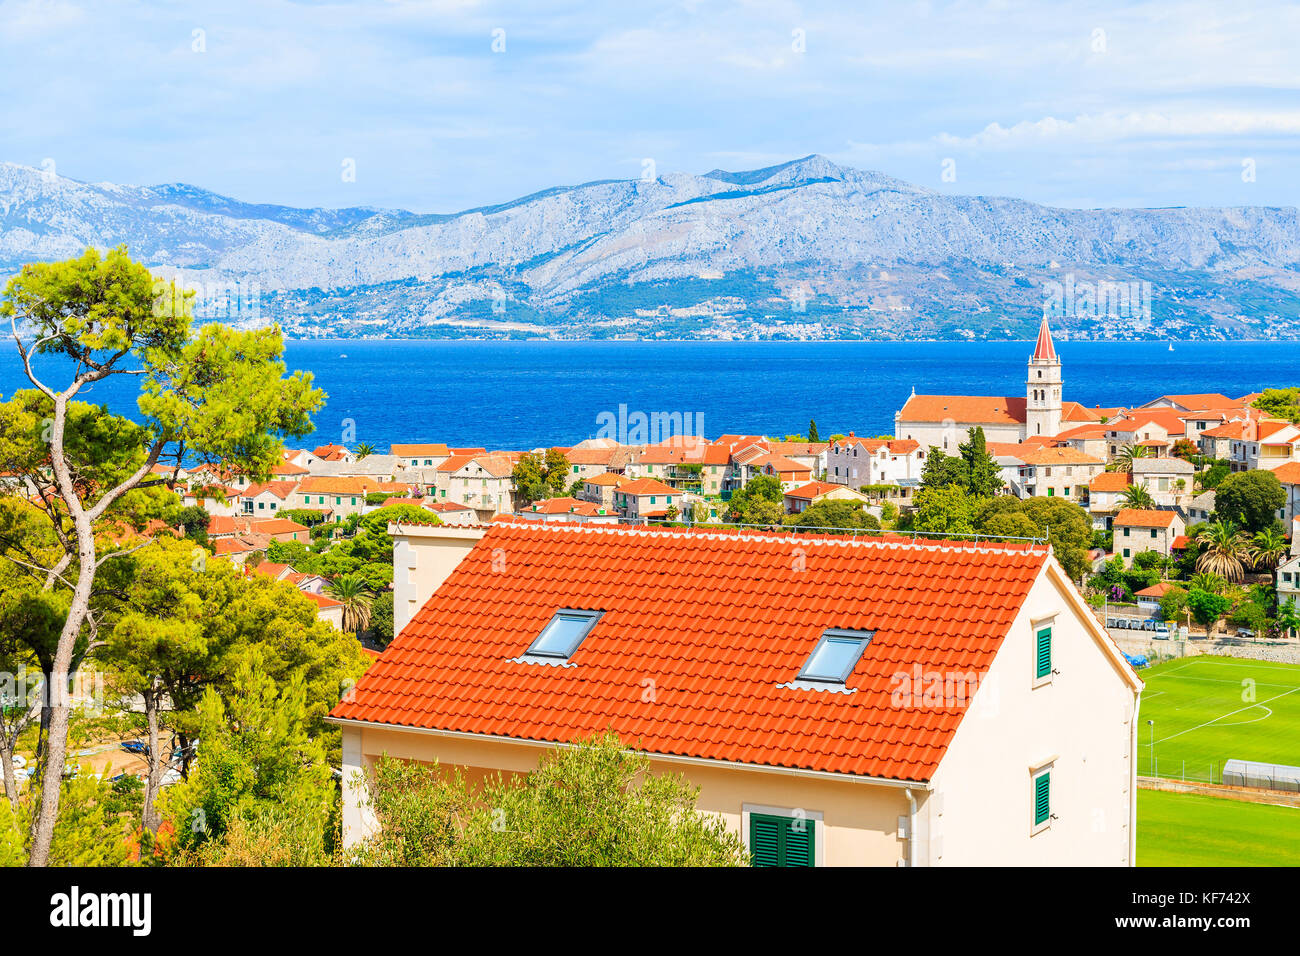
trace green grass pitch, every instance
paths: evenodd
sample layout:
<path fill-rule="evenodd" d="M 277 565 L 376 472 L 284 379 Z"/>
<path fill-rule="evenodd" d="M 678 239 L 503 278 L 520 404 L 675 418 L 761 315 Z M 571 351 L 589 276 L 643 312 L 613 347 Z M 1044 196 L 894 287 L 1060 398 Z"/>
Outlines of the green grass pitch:
<path fill-rule="evenodd" d="M 1138 866 L 1201 866 L 1216 867 L 1300 865 L 1300 809 L 1194 795 L 1142 789 L 1138 791 L 1136 862 Z"/>
<path fill-rule="evenodd" d="M 1234 758 L 1300 766 L 1300 666 L 1237 658 L 1199 656 L 1172 660 L 1138 672 L 1147 685 L 1142 695 L 1138 731 L 1137 774 L 1167 777 L 1218 783 L 1223 762 Z"/>

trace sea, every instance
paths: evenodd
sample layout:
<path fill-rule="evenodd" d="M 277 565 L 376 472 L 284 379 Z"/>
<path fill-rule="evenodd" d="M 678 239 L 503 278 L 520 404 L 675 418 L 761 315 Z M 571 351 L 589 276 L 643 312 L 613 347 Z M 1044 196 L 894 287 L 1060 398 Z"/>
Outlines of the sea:
<path fill-rule="evenodd" d="M 812 419 L 822 437 L 838 432 L 872 436 L 892 434 L 894 415 L 914 389 L 918 393 L 1023 395 L 1032 342 L 828 342 L 302 340 L 285 343 L 288 368 L 310 371 L 329 399 L 314 417 L 315 433 L 287 444 L 308 448 L 329 442 L 367 443 L 383 454 L 393 442 L 436 442 L 501 450 L 572 444 L 624 425 L 635 431 L 639 414 L 662 423 L 681 421 L 692 434 L 805 434 Z M 1117 342 L 1059 341 L 1066 400 L 1106 407 L 1139 405 L 1162 394 L 1217 392 L 1233 397 L 1270 387 L 1300 384 L 1300 342 L 1175 342 Z M 123 376 L 94 386 L 81 397 L 135 418 L 136 378 Z M 28 385 L 12 347 L 0 346 L 0 395 Z M 38 359 L 53 384 L 60 383 L 59 368 L 50 359 Z"/>

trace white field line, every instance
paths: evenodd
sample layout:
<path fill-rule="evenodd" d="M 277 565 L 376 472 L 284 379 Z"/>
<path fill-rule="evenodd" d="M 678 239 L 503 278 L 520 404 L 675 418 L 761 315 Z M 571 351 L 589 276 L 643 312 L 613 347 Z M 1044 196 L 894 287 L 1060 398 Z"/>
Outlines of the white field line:
<path fill-rule="evenodd" d="M 1190 732 L 1204 728 L 1222 719 L 1262 705 L 1300 691 L 1300 686 L 1268 699 L 1262 702 L 1254 703 L 1239 709 L 1219 716 L 1209 721 L 1156 741 L 1157 744 L 1171 740 Z"/>
<path fill-rule="evenodd" d="M 1204 682 L 1226 683 L 1240 686 L 1242 681 L 1232 679 L 1214 678 L 1187 676 L 1181 676 L 1176 679 Z M 1261 687 L 1275 687 L 1286 688 L 1294 690 L 1300 690 L 1300 686 L 1289 684 L 1281 684 L 1257 681 L 1254 686 Z"/>

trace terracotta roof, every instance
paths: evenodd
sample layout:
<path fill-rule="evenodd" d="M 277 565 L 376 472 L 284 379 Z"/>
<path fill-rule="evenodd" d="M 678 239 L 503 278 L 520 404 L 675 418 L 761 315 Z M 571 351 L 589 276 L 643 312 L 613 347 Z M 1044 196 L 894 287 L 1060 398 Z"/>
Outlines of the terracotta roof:
<path fill-rule="evenodd" d="M 771 441 L 766 444 L 771 452 L 787 456 L 799 456 L 808 457 L 817 456 L 828 449 L 828 443 L 822 442 L 815 443 L 804 442 Z"/>
<path fill-rule="evenodd" d="M 507 477 L 512 474 L 515 462 L 515 457 L 507 453 L 499 452 L 488 454 L 454 454 L 436 468 L 438 472 L 455 473 L 471 463 L 476 463 L 492 477 Z"/>
<path fill-rule="evenodd" d="M 544 514 L 576 514 L 584 516 L 597 516 L 604 512 L 594 504 L 569 497 L 559 497 L 536 502 L 529 507 L 529 513 Z"/>
<path fill-rule="evenodd" d="M 214 554 L 218 556 L 264 550 L 269 543 L 269 539 L 260 535 L 245 535 L 241 536 L 221 538 L 212 542 L 214 549 Z"/>
<path fill-rule="evenodd" d="M 565 452 L 566 460 L 572 465 L 597 465 L 608 466 L 612 458 L 621 451 L 620 447 L 616 445 L 608 447 L 588 448 L 572 448 Z"/>
<path fill-rule="evenodd" d="M 286 564 L 266 561 L 262 561 L 255 567 L 248 569 L 253 573 L 262 574 L 279 580 L 283 576 L 287 577 L 285 571 L 292 572 L 291 566 Z"/>
<path fill-rule="evenodd" d="M 773 472 L 782 474 L 801 473 L 811 473 L 811 467 L 778 454 L 767 454 L 754 460 L 751 464 L 756 467 L 771 468 Z"/>
<path fill-rule="evenodd" d="M 811 535 L 665 531 L 570 523 L 496 522 L 332 713 L 337 718 L 518 739 L 563 742 L 611 729 L 644 753 L 916 781 L 930 780 L 968 707 L 901 708 L 890 702 L 898 673 L 931 666 L 983 675 L 1049 557 L 1042 546 L 907 542 Z M 841 694 L 791 686 L 827 628 L 870 630 L 874 635 Z M 589 608 L 605 612 L 564 668 L 519 660 L 559 608 Z M 493 570 L 492 554 L 502 547 L 513 557 L 504 570 Z M 656 682 L 653 702 L 643 694 L 646 677 Z"/>
<path fill-rule="evenodd" d="M 1161 581 L 1154 585 L 1135 592 L 1135 596 L 1140 596 L 1161 598 L 1170 590 L 1177 586 L 1170 582 Z"/>
<path fill-rule="evenodd" d="M 1171 550 L 1185 550 L 1189 545 L 1189 537 L 1186 535 L 1177 535 L 1170 544 Z"/>
<path fill-rule="evenodd" d="M 1077 402 L 1065 401 L 1062 404 L 1062 422 L 1099 422 L 1102 417 L 1110 417 L 1119 411 L 1118 409 L 1104 409 L 1098 408 L 1090 409 Z"/>
<path fill-rule="evenodd" d="M 1124 492 L 1131 484 L 1131 478 L 1126 472 L 1104 472 L 1094 477 L 1089 485 L 1089 491 L 1094 492 Z"/>
<path fill-rule="evenodd" d="M 1081 425 L 1058 433 L 1055 437 L 1056 441 L 1098 439 L 1104 439 L 1107 426 L 1099 422 Z"/>
<path fill-rule="evenodd" d="M 1171 527 L 1176 516 L 1174 512 L 1148 509 L 1120 509 L 1113 522 L 1113 526 L 1127 526 L 1148 528 L 1153 527 Z"/>
<path fill-rule="evenodd" d="M 445 457 L 449 455 L 450 451 L 447 445 L 439 443 L 414 443 L 410 444 L 390 444 L 390 454 L 401 457 L 415 457 L 419 456 L 440 457 Z"/>
<path fill-rule="evenodd" d="M 815 481 L 784 493 L 785 496 L 802 500 L 813 500 L 828 493 L 839 490 L 850 490 L 844 485 L 819 481 Z"/>
<path fill-rule="evenodd" d="M 287 518 L 259 518 L 251 520 L 251 530 L 256 533 L 269 534 L 300 533 L 310 531 L 306 526 Z"/>
<path fill-rule="evenodd" d="M 321 594 L 316 594 L 309 591 L 300 591 L 299 593 L 304 597 L 316 604 L 321 608 L 325 609 L 342 606 L 342 602 L 336 600 Z"/>
<path fill-rule="evenodd" d="M 426 499 L 422 506 L 435 513 L 468 512 L 472 512 L 475 510 L 467 505 L 456 502 L 433 502 Z"/>
<path fill-rule="evenodd" d="M 345 446 L 329 443 L 313 449 L 312 454 L 320 458 L 327 458 L 341 452 L 348 452 Z"/>
<path fill-rule="evenodd" d="M 293 481 L 271 481 L 263 483 L 250 485 L 240 492 L 240 497 L 253 498 L 266 493 L 271 494 L 280 499 L 286 499 L 298 488 L 298 483 Z"/>
<path fill-rule="evenodd" d="M 1027 464 L 1039 466 L 1064 465 L 1104 465 L 1102 460 L 1072 447 L 1042 447 L 1021 452 L 1019 457 Z"/>
<path fill-rule="evenodd" d="M 1229 407 L 1234 404 L 1233 400 L 1219 393 L 1194 393 L 1190 394 L 1170 395 L 1162 395 L 1155 401 L 1168 400 L 1188 410 Z"/>
<path fill-rule="evenodd" d="M 975 396 L 913 395 L 908 400 L 899 414 L 899 422 L 943 422 L 950 419 L 957 423 L 1019 425 L 1026 421 L 1026 398 L 1022 396 Z"/>
<path fill-rule="evenodd" d="M 298 492 L 304 494 L 315 494 L 361 496 L 371 493 L 387 493 L 395 495 L 407 495 L 413 488 L 409 483 L 379 481 L 369 477 L 353 477 L 314 476 L 303 479 L 297 488 Z"/>
<path fill-rule="evenodd" d="M 1300 485 L 1300 462 L 1289 462 L 1273 470 L 1273 473 L 1281 483 L 1292 485 Z"/>
<path fill-rule="evenodd" d="M 610 472 L 606 472 L 589 478 L 584 479 L 584 483 L 600 486 L 617 486 L 625 481 L 630 480 L 623 476 Z"/>
<path fill-rule="evenodd" d="M 670 486 L 654 478 L 642 478 L 634 480 L 630 480 L 623 484 L 617 486 L 617 490 L 621 494 L 636 496 L 668 494 L 676 494 L 676 490 Z"/>
<path fill-rule="evenodd" d="M 1168 447 L 1170 443 L 1166 440 L 1152 439 L 1148 439 L 1137 442 L 1136 444 L 1141 447 L 1163 448 Z"/>

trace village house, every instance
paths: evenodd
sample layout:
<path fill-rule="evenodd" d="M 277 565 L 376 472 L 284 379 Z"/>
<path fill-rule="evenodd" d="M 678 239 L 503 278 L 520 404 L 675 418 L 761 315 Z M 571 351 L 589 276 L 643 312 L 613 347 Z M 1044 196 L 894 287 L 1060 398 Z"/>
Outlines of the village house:
<path fill-rule="evenodd" d="M 615 508 L 614 492 L 617 486 L 632 479 L 611 472 L 607 472 L 584 480 L 581 493 L 582 499 L 607 509 Z"/>
<path fill-rule="evenodd" d="M 1041 447 L 1020 452 L 1018 456 L 1022 463 L 1019 470 L 1019 477 L 1026 496 L 1063 497 L 1079 503 L 1087 502 L 1089 485 L 1095 477 L 1103 472 L 1105 464 L 1102 460 L 1070 447 Z"/>
<path fill-rule="evenodd" d="M 676 507 L 680 512 L 681 502 L 681 495 L 672 487 L 656 479 L 650 478 L 641 478 L 627 481 L 617 486 L 614 491 L 614 503 L 624 516 L 630 518 L 666 518 L 669 508 Z"/>
<path fill-rule="evenodd" d="M 753 460 L 750 464 L 764 475 L 775 477 L 779 480 L 784 491 L 808 482 L 812 479 L 812 471 L 808 466 L 781 455 L 769 453 Z"/>
<path fill-rule="evenodd" d="M 514 491 L 512 473 L 519 456 L 499 452 L 490 454 L 454 454 L 436 468 L 436 484 L 428 493 L 440 501 L 452 501 L 470 506 L 476 511 L 480 520 L 486 521 L 498 514 L 514 511 Z"/>
<path fill-rule="evenodd" d="M 390 454 L 397 459 L 404 465 L 410 468 L 435 468 L 450 456 L 450 451 L 445 444 L 435 443 L 404 443 L 390 445 Z"/>
<path fill-rule="evenodd" d="M 909 439 L 868 439 L 857 437 L 851 432 L 847 437 L 831 443 L 826 452 L 826 481 L 858 488 L 867 485 L 883 485 L 918 484 L 924 467 L 926 452 L 917 441 Z"/>
<path fill-rule="evenodd" d="M 270 481 L 263 483 L 250 485 L 241 490 L 239 497 L 239 513 L 246 515 L 255 515 L 264 516 L 285 508 L 293 506 L 291 498 L 299 486 L 297 481 Z"/>
<path fill-rule="evenodd" d="M 1288 602 L 1300 613 L 1300 517 L 1296 517 L 1290 522 L 1291 532 L 1290 555 L 1277 568 L 1277 599 L 1279 607 Z"/>
<path fill-rule="evenodd" d="M 1185 507 L 1193 496 L 1196 467 L 1186 459 L 1170 458 L 1135 458 L 1132 462 L 1131 480 L 1134 485 L 1144 488 L 1151 496 L 1157 506 L 1168 507 Z"/>
<path fill-rule="evenodd" d="M 1149 618 L 1155 618 L 1159 617 L 1161 599 L 1172 589 L 1178 586 L 1168 581 L 1161 581 L 1154 585 L 1134 592 L 1135 603 L 1139 614 Z"/>
<path fill-rule="evenodd" d="M 698 791 L 697 808 L 737 832 L 759 866 L 1133 865 L 1140 682 L 1046 547 L 555 524 L 499 519 L 447 576 L 328 719 L 342 729 L 343 843 L 352 846 L 378 825 L 368 808 L 366 777 L 383 756 L 453 768 L 471 782 L 533 769 L 546 750 L 609 731 L 648 757 L 650 772 L 683 774 Z"/>
<path fill-rule="evenodd" d="M 915 440 L 924 448 L 935 447 L 948 454 L 956 454 L 957 446 L 966 440 L 969 430 L 978 426 L 984 430 L 986 441 L 1017 444 L 1032 436 L 1054 437 L 1064 429 L 1099 420 L 1100 416 L 1075 402 L 1065 402 L 1062 397 L 1063 385 L 1061 361 L 1055 351 L 1047 319 L 1044 314 L 1033 355 L 1030 359 L 1024 396 L 965 396 L 913 394 L 895 416 L 894 437 Z"/>
<path fill-rule="evenodd" d="M 1281 466 L 1273 471 L 1286 493 L 1286 499 L 1282 510 L 1281 518 L 1288 527 L 1300 514 L 1300 462 L 1293 462 Z"/>
<path fill-rule="evenodd" d="M 366 498 L 368 494 L 384 493 L 390 496 L 400 496 L 410 493 L 410 486 L 403 483 L 386 482 L 360 477 L 339 477 L 311 476 L 302 480 L 294 494 L 296 507 L 327 512 L 328 520 L 338 523 L 354 514 L 361 515 L 367 511 Z"/>
<path fill-rule="evenodd" d="M 1216 494 L 1214 490 L 1210 489 L 1199 494 L 1192 498 L 1186 509 L 1187 516 L 1189 525 L 1208 521 L 1215 508 Z"/>
<path fill-rule="evenodd" d="M 1133 558 L 1144 551 L 1154 551 L 1165 557 L 1172 557 L 1172 546 L 1175 539 L 1185 533 L 1186 527 L 1184 519 L 1174 510 L 1122 509 L 1112 523 L 1114 534 L 1114 552 L 1121 556 L 1125 567 L 1131 567 Z"/>
<path fill-rule="evenodd" d="M 1068 446 L 1080 452 L 1105 462 L 1110 460 L 1108 446 L 1106 425 L 1100 422 L 1081 425 L 1061 432 L 1055 438 L 1055 444 Z"/>
<path fill-rule="evenodd" d="M 444 502 L 430 498 L 394 497 L 385 500 L 380 507 L 387 507 L 404 504 L 422 508 L 434 515 L 445 524 L 477 524 L 479 520 L 476 510 L 456 502 Z"/>
<path fill-rule="evenodd" d="M 1108 460 L 1115 459 L 1125 447 L 1143 445 L 1151 454 L 1162 453 L 1167 454 L 1177 440 L 1185 437 L 1185 425 L 1176 412 L 1158 409 L 1154 410 L 1133 411 L 1105 424 Z"/>
<path fill-rule="evenodd" d="M 1094 528 L 1101 530 L 1109 529 L 1114 518 L 1123 507 L 1123 495 L 1131 486 L 1130 477 L 1126 472 L 1100 472 L 1093 478 L 1088 487 L 1088 510 Z"/>
<path fill-rule="evenodd" d="M 845 485 L 819 481 L 815 481 L 787 491 L 783 495 L 786 512 L 792 514 L 801 513 L 816 503 L 824 501 L 846 501 L 867 506 L 872 503 L 869 497 Z"/>
<path fill-rule="evenodd" d="M 716 495 L 722 492 L 730 460 L 730 446 L 712 444 L 699 440 L 691 441 L 687 435 L 685 441 L 680 437 L 671 441 L 645 447 L 626 466 L 625 473 L 629 478 L 651 477 L 662 481 L 681 493 L 689 491 L 704 495 Z"/>

